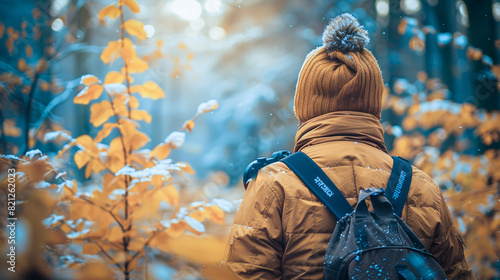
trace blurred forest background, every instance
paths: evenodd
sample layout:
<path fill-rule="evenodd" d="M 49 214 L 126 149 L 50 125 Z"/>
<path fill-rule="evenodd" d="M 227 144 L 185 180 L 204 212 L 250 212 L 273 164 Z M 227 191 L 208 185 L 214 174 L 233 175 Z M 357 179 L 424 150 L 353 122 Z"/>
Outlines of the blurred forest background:
<path fill-rule="evenodd" d="M 0 5 L 0 113 L 1 228 L 6 229 L 8 193 L 16 193 L 16 273 L 6 270 L 8 231 L 1 230 L 1 279 L 231 279 L 217 267 L 223 255 L 226 235 L 243 194 L 242 173 L 249 162 L 280 149 L 291 150 L 298 122 L 293 115 L 293 96 L 298 73 L 306 54 L 321 43 L 322 31 L 330 19 L 343 12 L 353 13 L 369 32 L 372 40 L 368 46 L 378 60 L 386 85 L 385 103 L 381 121 L 384 126 L 386 144 L 393 155 L 403 156 L 431 175 L 442 189 L 459 230 L 464 238 L 470 263 L 479 279 L 500 279 L 500 0 L 343 0 L 339 1 L 265 0 L 52 0 L 1 0 Z M 15 191 L 7 185 L 15 179 Z"/>

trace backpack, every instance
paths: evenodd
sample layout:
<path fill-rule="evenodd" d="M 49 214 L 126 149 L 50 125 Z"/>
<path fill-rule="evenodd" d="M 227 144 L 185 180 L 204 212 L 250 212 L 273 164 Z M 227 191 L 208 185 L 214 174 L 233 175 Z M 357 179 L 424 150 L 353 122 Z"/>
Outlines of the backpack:
<path fill-rule="evenodd" d="M 393 157 L 394 162 L 387 188 L 383 189 L 370 188 L 361 191 L 355 211 L 335 185 L 314 161 L 301 151 L 287 157 L 282 160 L 328 208 L 337 217 L 338 221 L 327 248 L 324 265 L 324 279 L 401 279 L 412 280 L 423 279 L 427 280 L 446 279 L 446 275 L 435 257 L 427 251 L 424 245 L 400 217 L 405 203 L 411 182 L 412 166 L 404 159 L 397 157 Z M 366 202 L 369 197 L 375 210 L 369 213 Z"/>

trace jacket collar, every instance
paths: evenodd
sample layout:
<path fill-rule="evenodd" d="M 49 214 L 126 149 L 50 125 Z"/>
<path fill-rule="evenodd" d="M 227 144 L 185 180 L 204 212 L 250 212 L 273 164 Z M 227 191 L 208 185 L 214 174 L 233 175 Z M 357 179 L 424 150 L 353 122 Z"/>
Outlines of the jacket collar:
<path fill-rule="evenodd" d="M 305 122 L 299 127 L 296 134 L 294 152 L 300 151 L 306 147 L 322 143 L 336 141 L 355 141 L 369 145 L 388 153 L 387 149 L 384 142 L 384 131 L 382 125 L 378 119 L 371 114 L 361 112 L 349 111 L 338 111 L 321 115 Z"/>

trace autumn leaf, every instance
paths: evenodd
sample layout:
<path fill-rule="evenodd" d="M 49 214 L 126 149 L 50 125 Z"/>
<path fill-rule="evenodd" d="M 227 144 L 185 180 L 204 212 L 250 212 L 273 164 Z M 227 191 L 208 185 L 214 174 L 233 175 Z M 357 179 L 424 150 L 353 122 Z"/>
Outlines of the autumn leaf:
<path fill-rule="evenodd" d="M 140 11 L 140 9 L 135 0 L 120 0 L 119 5 L 126 5 L 131 11 L 135 13 L 139 13 Z"/>
<path fill-rule="evenodd" d="M 83 151 L 78 151 L 75 153 L 74 160 L 78 168 L 80 169 L 84 166 L 90 161 L 91 157 L 89 154 Z"/>
<path fill-rule="evenodd" d="M 108 168 L 111 172 L 115 173 L 126 165 L 124 157 L 124 151 L 126 152 L 125 148 L 122 144 L 122 140 L 118 137 L 111 140 L 111 141 L 109 145 L 108 156 Z"/>
<path fill-rule="evenodd" d="M 174 131 L 168 135 L 164 142 L 168 144 L 169 144 L 170 147 L 174 149 L 180 148 L 184 143 L 186 134 L 182 132 L 176 131 Z"/>
<path fill-rule="evenodd" d="M 142 97 L 146 98 L 150 98 L 154 100 L 161 98 L 163 98 L 165 95 L 163 91 L 155 82 L 151 81 L 147 81 L 142 85 L 135 85 L 131 87 L 131 92 L 135 93 L 139 93 Z"/>
<path fill-rule="evenodd" d="M 94 173 L 98 174 L 107 168 L 106 167 L 102 162 L 101 162 L 99 157 L 96 157 L 90 161 L 87 165 L 86 169 L 85 170 L 85 178 L 89 178 L 92 173 Z"/>
<path fill-rule="evenodd" d="M 105 100 L 100 103 L 93 104 L 91 107 L 91 113 L 90 122 L 96 127 L 98 127 L 107 121 L 110 117 L 114 115 L 113 109 L 111 103 Z"/>
<path fill-rule="evenodd" d="M 89 74 L 85 75 L 84 74 L 81 78 L 81 84 L 87 86 L 91 84 L 99 82 L 99 80 L 96 76 Z"/>
<path fill-rule="evenodd" d="M 99 131 L 94 140 L 95 143 L 100 142 L 105 138 L 111 133 L 112 129 L 117 127 L 119 126 L 115 123 L 106 123 L 102 126 L 104 127 Z"/>
<path fill-rule="evenodd" d="M 104 81 L 104 85 L 116 83 L 123 83 L 125 76 L 123 73 L 115 71 L 110 71 L 106 76 Z"/>
<path fill-rule="evenodd" d="M 199 221 L 194 218 L 189 216 L 185 216 L 184 219 L 184 220 L 188 225 L 187 229 L 192 232 L 198 235 L 204 232 L 205 232 L 205 226 Z"/>
<path fill-rule="evenodd" d="M 140 105 L 139 101 L 133 96 L 129 96 L 129 102 L 130 108 L 138 108 Z"/>
<path fill-rule="evenodd" d="M 117 58 L 121 47 L 121 43 L 118 41 L 110 41 L 107 46 L 103 51 L 101 54 L 100 59 L 105 63 L 111 63 Z"/>
<path fill-rule="evenodd" d="M 197 109 L 197 113 L 199 114 L 211 112 L 219 107 L 217 101 L 213 99 L 212 99 L 208 101 L 200 104 Z"/>
<path fill-rule="evenodd" d="M 16 124 L 15 119 L 5 119 L 3 123 L 3 133 L 7 136 L 15 137 L 19 137 L 21 134 L 21 130 Z"/>
<path fill-rule="evenodd" d="M 181 170 L 189 174 L 195 174 L 195 172 L 191 166 L 187 163 L 183 162 L 178 162 L 177 165 Z"/>
<path fill-rule="evenodd" d="M 131 40 L 127 38 L 124 38 L 123 41 L 123 46 L 121 50 L 121 55 L 125 62 L 126 63 L 133 59 L 137 58 L 137 55 L 133 44 Z"/>
<path fill-rule="evenodd" d="M 189 120 L 185 122 L 183 126 L 183 128 L 187 130 L 189 132 L 191 132 L 194 127 L 195 124 L 193 120 Z"/>
<path fill-rule="evenodd" d="M 225 214 L 223 210 L 219 207 L 217 205 L 213 205 L 205 208 L 206 217 L 211 221 L 215 222 L 215 223 L 223 225 L 224 223 L 224 218 Z"/>
<path fill-rule="evenodd" d="M 146 110 L 132 110 L 131 113 L 131 119 L 136 120 L 143 120 L 147 122 L 145 123 L 150 123 L 152 119 L 152 118 Z"/>
<path fill-rule="evenodd" d="M 110 232 L 107 236 L 107 239 L 111 242 L 122 242 L 123 240 L 123 234 L 122 230 L 118 227 L 113 227 Z"/>
<path fill-rule="evenodd" d="M 408 23 L 406 18 L 403 18 L 400 22 L 397 29 L 399 34 L 401 35 L 405 34 L 407 26 L 408 26 Z"/>
<path fill-rule="evenodd" d="M 168 185 L 168 186 L 161 188 L 157 193 L 159 199 L 167 202 L 172 205 L 178 205 L 179 203 L 179 193 L 177 189 L 172 185 Z"/>
<path fill-rule="evenodd" d="M 188 224 L 184 221 L 179 221 L 178 223 L 174 223 L 170 225 L 170 227 L 165 230 L 165 232 L 169 237 L 174 238 L 178 238 L 182 236 L 186 229 L 187 225 Z"/>
<path fill-rule="evenodd" d="M 77 137 L 75 140 L 75 144 L 76 144 L 82 149 L 83 149 L 92 154 L 97 155 L 98 151 L 98 148 L 92 139 L 89 135 L 84 135 Z"/>
<path fill-rule="evenodd" d="M 206 214 L 205 211 L 201 210 L 199 210 L 194 212 L 193 212 L 188 215 L 191 217 L 192 217 L 201 222 L 203 222 L 205 219 Z"/>
<path fill-rule="evenodd" d="M 124 117 L 128 117 L 129 114 L 127 105 L 128 95 L 117 95 L 113 98 L 112 102 L 114 110 L 115 113 L 120 116 Z"/>
<path fill-rule="evenodd" d="M 150 155 L 151 157 L 155 157 L 155 155 L 158 159 L 162 160 L 166 158 L 167 158 L 170 153 L 170 145 L 169 145 L 165 143 L 161 143 L 155 147 L 151 152 Z"/>
<path fill-rule="evenodd" d="M 101 250 L 97 244 L 90 242 L 88 242 L 84 244 L 82 248 L 82 254 L 93 255 L 97 255 Z"/>
<path fill-rule="evenodd" d="M 27 58 L 31 58 L 33 55 L 33 50 L 31 46 L 27 44 L 25 47 L 25 51 L 26 55 Z M 1 39 L 1 35 L 0 37 Z"/>
<path fill-rule="evenodd" d="M 127 66 L 128 73 L 132 73 L 131 74 L 135 73 L 139 73 L 143 72 L 148 69 L 149 66 L 148 66 L 147 62 L 137 57 L 135 57 L 133 58 L 125 61 L 125 62 Z"/>
<path fill-rule="evenodd" d="M 98 14 L 99 21 L 102 23 L 105 17 L 107 16 L 111 18 L 112 19 L 114 19 L 120 16 L 121 12 L 119 8 L 113 5 L 111 5 L 102 9 Z"/>
<path fill-rule="evenodd" d="M 52 228 L 47 230 L 45 239 L 45 243 L 50 246 L 61 244 L 65 244 L 69 241 L 65 233 L 60 229 L 54 228 Z"/>
<path fill-rule="evenodd" d="M 123 24 L 124 28 L 129 34 L 133 36 L 137 36 L 137 38 L 142 40 L 145 39 L 146 39 L 146 32 L 145 32 L 143 23 L 139 21 L 134 19 L 130 19 Z"/>
<path fill-rule="evenodd" d="M 27 65 L 25 60 L 22 58 L 21 57 L 18 61 L 18 66 L 17 66 L 19 70 L 19 71 L 24 72 L 28 70 L 29 69 Z"/>
<path fill-rule="evenodd" d="M 104 90 L 105 88 L 106 92 L 112 96 L 120 95 L 121 94 L 125 94 L 127 90 L 127 87 L 124 85 L 120 83 L 112 83 L 104 85 Z"/>
<path fill-rule="evenodd" d="M 94 100 L 98 98 L 99 98 L 102 93 L 104 88 L 102 85 L 98 84 L 92 84 L 90 85 L 85 87 L 72 101 L 76 104 L 80 104 L 85 105 L 90 103 L 90 101 Z"/>

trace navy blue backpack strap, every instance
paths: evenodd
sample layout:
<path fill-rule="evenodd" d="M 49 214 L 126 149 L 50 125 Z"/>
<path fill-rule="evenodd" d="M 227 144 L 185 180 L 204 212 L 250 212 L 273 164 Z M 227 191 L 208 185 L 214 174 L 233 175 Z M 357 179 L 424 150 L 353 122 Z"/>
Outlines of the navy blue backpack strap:
<path fill-rule="evenodd" d="M 343 195 L 335 185 L 317 164 L 303 152 L 297 152 L 281 160 L 299 177 L 302 181 L 336 217 L 339 220 L 354 211 L 352 207 L 348 202 Z"/>
<path fill-rule="evenodd" d="M 411 183 L 412 177 L 412 167 L 410 163 L 406 160 L 400 157 L 393 157 L 393 166 L 389 180 L 387 186 L 385 193 L 386 197 L 391 203 L 394 209 L 394 213 L 400 217 L 402 213 L 404 205 L 406 201 Z"/>

